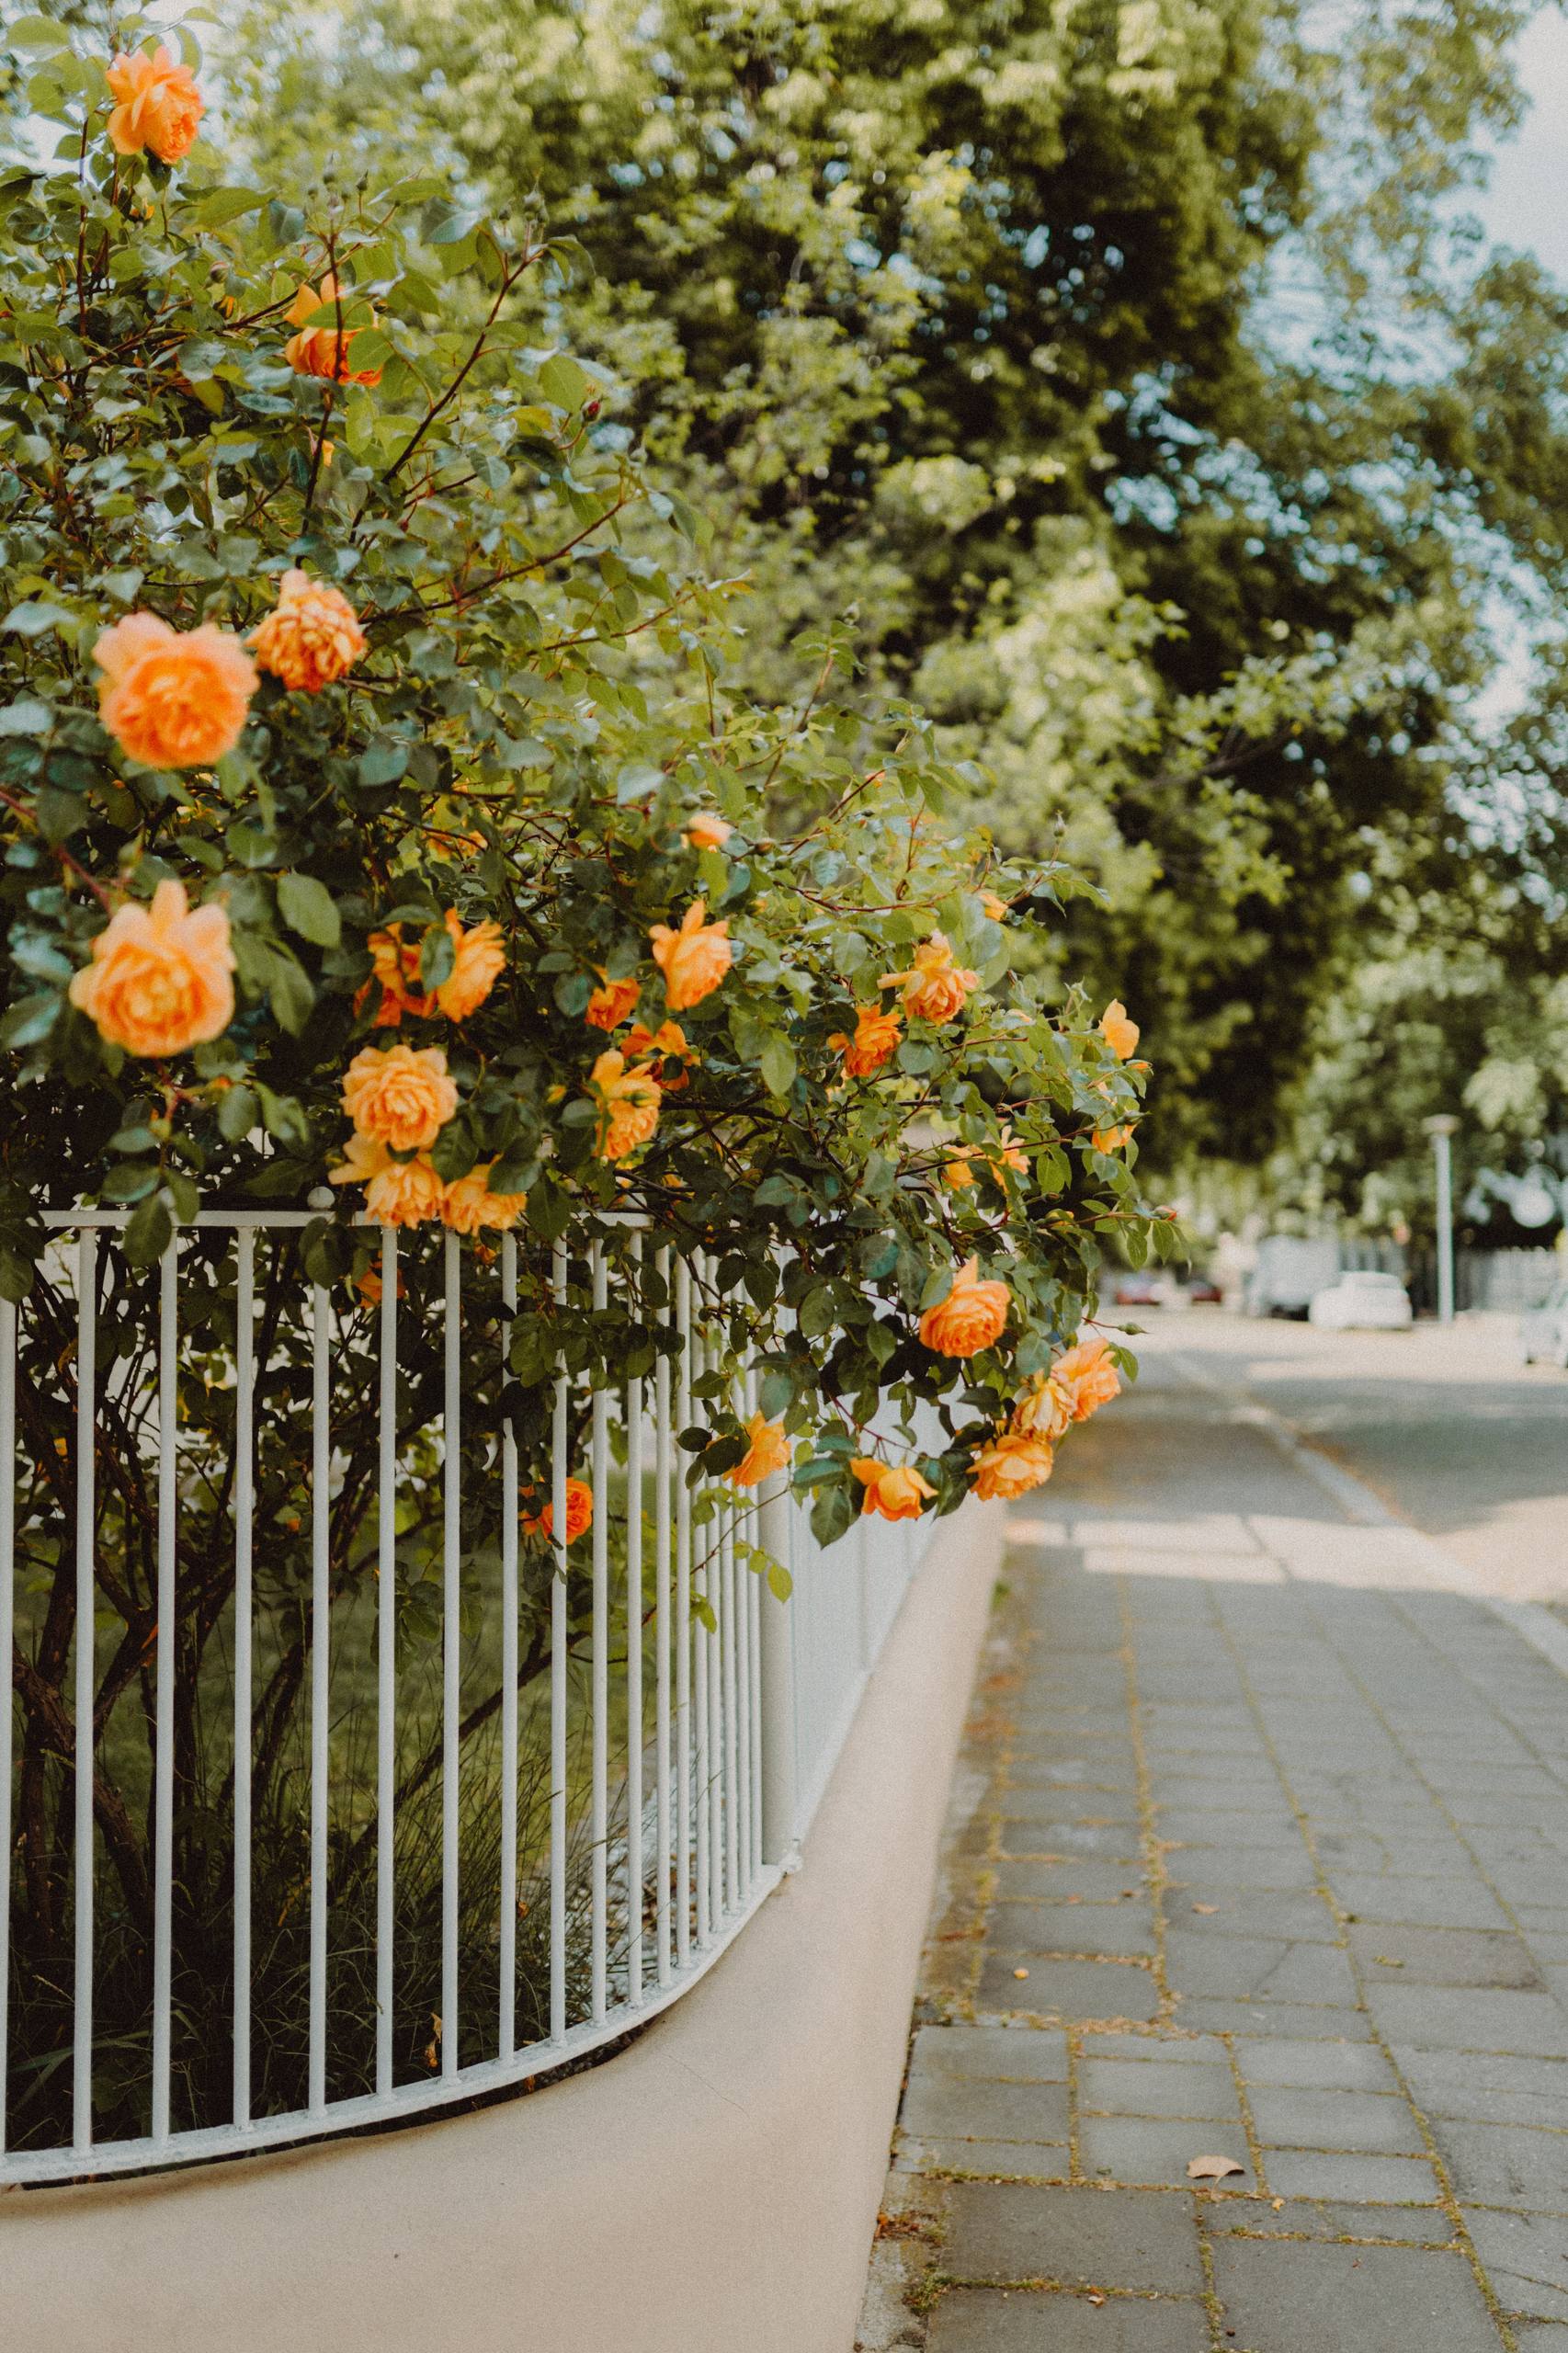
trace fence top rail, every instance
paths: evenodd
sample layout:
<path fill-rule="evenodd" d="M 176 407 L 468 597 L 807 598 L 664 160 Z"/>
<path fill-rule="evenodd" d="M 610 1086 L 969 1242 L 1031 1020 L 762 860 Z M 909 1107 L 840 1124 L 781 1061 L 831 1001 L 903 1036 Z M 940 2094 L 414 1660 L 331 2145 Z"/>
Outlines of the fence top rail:
<path fill-rule="evenodd" d="M 199 1211 L 194 1220 L 176 1221 L 176 1232 L 182 1225 L 210 1229 L 301 1229 L 330 1214 L 338 1206 L 335 1196 L 302 1209 L 221 1209 Z M 132 1212 L 128 1209 L 81 1205 L 69 1209 L 40 1211 L 40 1222 L 51 1230 L 94 1228 L 114 1231 L 125 1227 Z M 627 1211 L 585 1212 L 584 1224 L 626 1232 L 653 1232 L 652 1220 L 641 1213 Z M 358 1226 L 381 1230 L 380 1222 L 360 1211 L 350 1222 Z"/>

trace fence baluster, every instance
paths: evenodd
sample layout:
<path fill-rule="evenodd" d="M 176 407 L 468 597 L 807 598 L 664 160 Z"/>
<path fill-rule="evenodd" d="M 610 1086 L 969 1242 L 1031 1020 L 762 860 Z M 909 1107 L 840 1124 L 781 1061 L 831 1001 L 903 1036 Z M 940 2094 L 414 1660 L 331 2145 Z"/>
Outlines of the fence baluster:
<path fill-rule="evenodd" d="M 502 1484 L 502 1678 L 501 1859 L 499 1907 L 498 2049 L 502 2061 L 510 2059 L 516 2047 L 517 1796 L 519 1725 L 518 1658 L 518 1457 L 515 1432 L 509 1418 L 504 1421 L 501 1444 Z M 511 1394 L 510 1348 L 517 1301 L 517 1247 L 515 1235 L 507 1231 L 501 1243 L 503 1407 L 507 1413 L 515 1401 Z"/>
<path fill-rule="evenodd" d="M 562 2040 L 566 2028 L 565 1941 L 566 1881 L 567 1576 L 566 1494 L 568 1428 L 567 1379 L 563 1360 L 555 1381 L 551 1459 L 551 1497 L 554 1567 L 551 1586 L 550 1947 L 551 2040 Z M 552 1245 L 552 1294 L 558 1308 L 564 1306 L 567 1288 L 567 1254 L 563 1242 Z"/>
<path fill-rule="evenodd" d="M 691 1517 L 684 1456 L 675 1456 L 676 1541 L 676 1928 L 677 1967 L 684 1967 L 689 1959 L 692 1931 L 693 1807 L 692 1798 Z M 676 1416 L 679 1430 L 689 1427 L 691 1412 L 691 1360 L 693 1347 L 689 1263 L 683 1256 L 676 1260 L 676 1292 L 677 1340 Z"/>
<path fill-rule="evenodd" d="M 393 2083 L 396 1725 L 397 1294 L 399 1279 L 398 1232 L 391 1226 L 381 1228 L 379 1333 L 377 1593 L 377 1739 L 376 2089 L 380 2096 L 391 2094 Z"/>
<path fill-rule="evenodd" d="M 253 1623 L 255 1315 L 255 1230 L 244 1226 L 236 1233 L 236 1381 L 234 1493 L 233 1736 L 233 2111 L 235 2126 L 247 2126 L 251 2113 L 253 1702 L 254 1661 Z"/>
<path fill-rule="evenodd" d="M 655 1485 L 655 1586 L 654 1608 L 657 1880 L 655 1922 L 657 1982 L 661 1989 L 669 1984 L 671 1962 L 671 1875 L 669 1590 L 671 1561 L 670 1491 L 672 1455 L 670 1372 L 668 1357 L 661 1350 L 654 1370 Z M 656 1255 L 657 1280 L 667 1315 L 670 1302 L 670 1253 L 663 1248 Z"/>
<path fill-rule="evenodd" d="M 17 1306 L 10 1300 L 0 1300 L 0 1661 L 9 1661 L 12 1655 L 14 1612 L 16 1444 Z M 0 1728 L 0 2156 L 6 2147 L 10 1964 L 10 1917 L 12 1837 L 13 1707 L 7 1691 Z"/>
<path fill-rule="evenodd" d="M 600 1381 L 594 1387 L 591 1407 L 591 1484 L 594 1500 L 592 1529 L 592 1608 L 590 1640 L 591 1721 L 591 2014 L 595 2025 L 603 2021 L 607 2002 L 608 1890 L 608 1391 Z M 591 1245 L 592 1303 L 597 1314 L 608 1309 L 608 1272 L 603 1244 L 597 1240 Z"/>
<path fill-rule="evenodd" d="M 79 1235 L 77 1254 L 77 1350 L 74 1714 L 73 2149 L 79 2154 L 90 2148 L 93 2130 L 92 2104 L 94 1897 L 93 1804 L 96 1565 L 95 1562 L 96 1308 L 97 1239 L 96 1230 L 85 1225 Z"/>
<path fill-rule="evenodd" d="M 458 2011 L 460 1751 L 460 1746 L 461 1433 L 460 1429 L 461 1359 L 460 1245 L 457 1234 L 449 1231 L 444 1237 L 443 1560 L 442 1658 L 443 1788 L 442 1794 L 442 1932 L 440 2073 L 449 2081 L 458 2070 L 460 2028 Z"/>
<path fill-rule="evenodd" d="M 161 1260 L 158 1354 L 157 1610 L 153 1785 L 153 1940 L 152 2136 L 155 2143 L 167 2140 L 170 2124 L 174 1726 L 175 1679 L 176 1671 L 177 1421 L 177 1289 L 179 1237 L 173 1235 Z"/>
<path fill-rule="evenodd" d="M 310 1908 L 309 2021 L 309 2105 L 318 2115 L 325 2107 L 329 1745 L 330 1595 L 330 1301 L 324 1285 L 312 1286 L 312 1461 Z"/>
<path fill-rule="evenodd" d="M 627 1754 L 627 1998 L 632 2008 L 642 2007 L 643 1990 L 643 1760 L 642 1471 L 644 1381 L 641 1376 L 631 1378 L 626 1390 L 626 1565 L 625 1586 Z M 632 1293 L 640 1316 L 642 1311 L 642 1246 L 640 1233 L 631 1240 Z"/>

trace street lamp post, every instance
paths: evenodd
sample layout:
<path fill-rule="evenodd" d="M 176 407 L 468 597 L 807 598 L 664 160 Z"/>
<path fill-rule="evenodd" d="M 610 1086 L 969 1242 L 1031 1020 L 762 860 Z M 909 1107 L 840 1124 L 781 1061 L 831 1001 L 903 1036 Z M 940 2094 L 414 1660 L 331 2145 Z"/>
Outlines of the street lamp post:
<path fill-rule="evenodd" d="M 1425 1131 L 1433 1140 L 1436 1182 L 1437 1302 L 1438 1323 L 1448 1324 L 1454 1321 L 1455 1302 L 1451 1159 L 1451 1138 L 1460 1123 L 1453 1115 L 1437 1115 L 1424 1120 Z"/>

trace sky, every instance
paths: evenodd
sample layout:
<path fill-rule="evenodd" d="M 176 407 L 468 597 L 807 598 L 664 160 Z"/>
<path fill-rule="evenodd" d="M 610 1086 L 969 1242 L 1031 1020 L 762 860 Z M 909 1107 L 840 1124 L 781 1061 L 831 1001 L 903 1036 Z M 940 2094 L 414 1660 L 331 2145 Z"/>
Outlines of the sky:
<path fill-rule="evenodd" d="M 1490 188 L 1479 198 L 1467 200 L 1496 241 L 1533 253 L 1568 286 L 1568 16 L 1551 6 L 1540 13 L 1521 38 L 1516 52 L 1522 85 L 1532 103 L 1521 131 L 1495 149 Z"/>

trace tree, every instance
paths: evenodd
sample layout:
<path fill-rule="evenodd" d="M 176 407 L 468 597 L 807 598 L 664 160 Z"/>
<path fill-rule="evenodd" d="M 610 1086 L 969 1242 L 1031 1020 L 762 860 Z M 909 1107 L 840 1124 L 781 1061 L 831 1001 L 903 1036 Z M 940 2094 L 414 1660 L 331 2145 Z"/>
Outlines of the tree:
<path fill-rule="evenodd" d="M 1444 827 L 1494 600 L 1556 559 L 1527 521 L 1564 461 L 1541 379 L 1544 301 L 1512 267 L 1454 263 L 1451 200 L 1474 173 L 1473 136 L 1516 110 L 1504 45 L 1527 8 L 1468 4 L 1416 18 L 1369 0 L 1320 40 L 1294 6 L 949 5 L 668 6 L 485 5 L 441 7 L 359 0 L 248 109 L 245 134 L 301 106 L 326 113 L 348 153 L 417 120 L 512 202 L 537 188 L 583 240 L 601 280 L 582 332 L 627 384 L 608 414 L 674 462 L 722 519 L 716 555 L 762 585 L 745 660 L 770 688 L 793 676 L 792 638 L 848 609 L 870 678 L 915 694 L 958 749 L 991 766 L 1004 838 L 1038 850 L 1062 837 L 1107 893 L 1074 908 L 1065 955 L 1131 988 L 1160 1043 L 1163 1142 L 1262 1158 L 1276 1145 L 1312 1022 L 1363 908 L 1350 893 L 1374 843 L 1415 847 Z"/>

